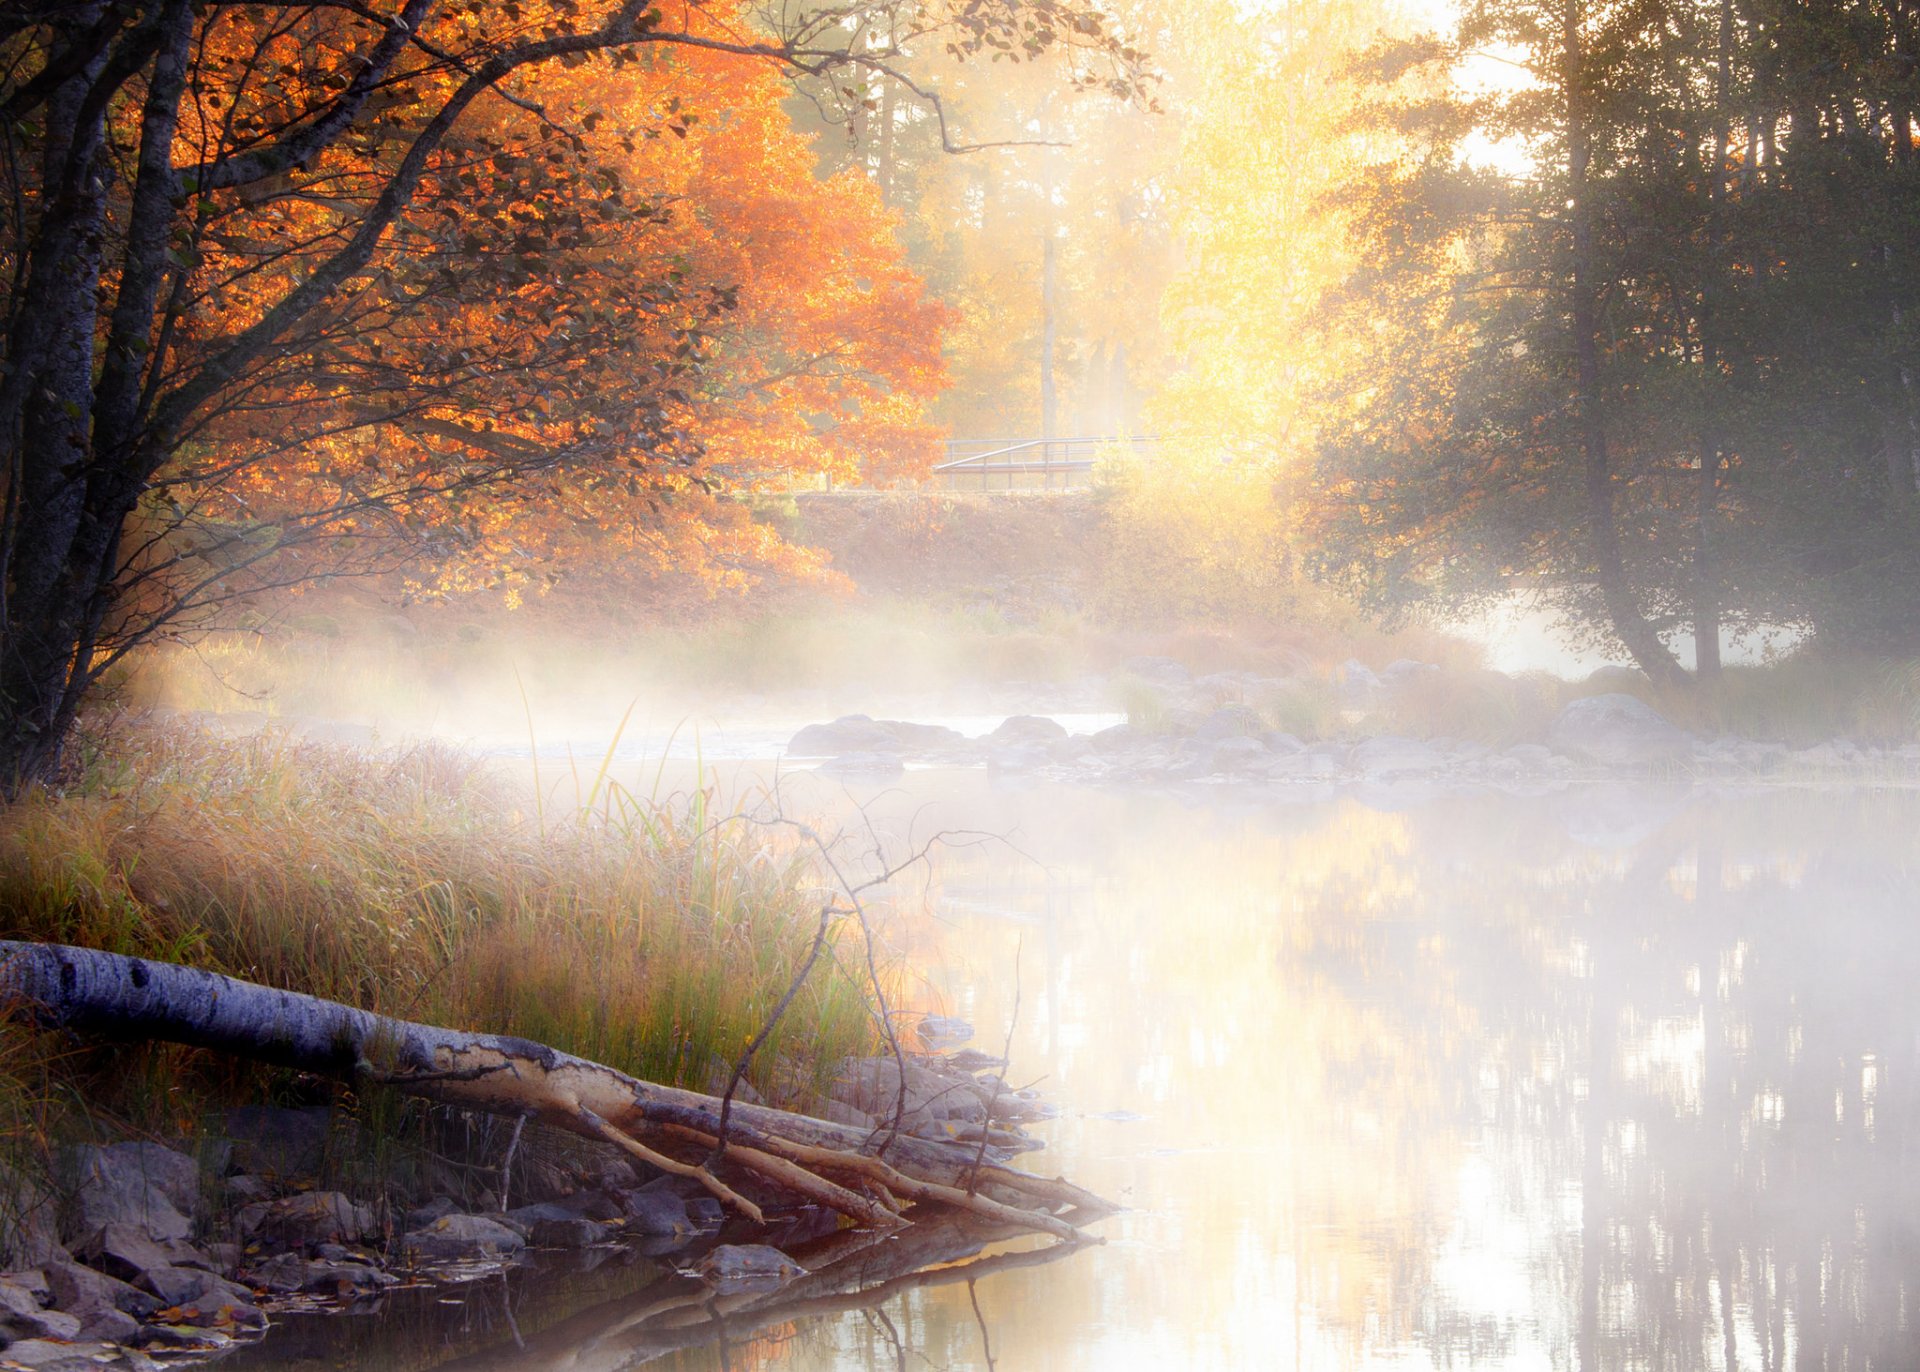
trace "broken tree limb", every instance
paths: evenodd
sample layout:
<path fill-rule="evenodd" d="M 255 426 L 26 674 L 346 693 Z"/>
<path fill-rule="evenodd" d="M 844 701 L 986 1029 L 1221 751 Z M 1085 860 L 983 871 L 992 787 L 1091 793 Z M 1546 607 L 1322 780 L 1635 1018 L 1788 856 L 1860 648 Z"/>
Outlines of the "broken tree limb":
<path fill-rule="evenodd" d="M 693 1177 L 723 1201 L 758 1221 L 759 1210 L 707 1164 L 674 1157 L 696 1138 L 709 1149 L 718 1137 L 725 1103 L 714 1097 L 648 1082 L 533 1041 L 400 1020 L 304 994 L 279 990 L 198 969 L 65 945 L 0 941 L 0 1002 L 36 1024 L 119 1039 L 171 1041 L 299 1070 L 383 1084 L 425 1098 L 507 1117 L 531 1118 L 564 1131 L 610 1143 L 665 1170 Z M 735 1100 L 729 1112 L 725 1163 L 868 1225 L 900 1223 L 888 1208 L 821 1175 L 830 1172 L 877 1180 L 898 1196 L 959 1206 L 1054 1234 L 1069 1226 L 1052 1213 L 1069 1204 L 1093 1216 L 1115 1208 L 1074 1187 L 996 1164 L 983 1169 L 998 1198 L 966 1197 L 966 1187 L 980 1171 L 971 1146 L 903 1137 L 891 1141 L 885 1164 L 862 1151 L 869 1131 Z"/>

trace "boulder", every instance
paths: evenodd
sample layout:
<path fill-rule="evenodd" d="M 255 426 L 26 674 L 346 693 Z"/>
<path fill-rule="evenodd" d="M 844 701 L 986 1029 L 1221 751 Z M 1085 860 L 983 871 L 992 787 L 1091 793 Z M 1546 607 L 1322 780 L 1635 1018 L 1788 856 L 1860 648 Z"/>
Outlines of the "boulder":
<path fill-rule="evenodd" d="M 1245 737 L 1258 738 L 1266 729 L 1266 723 L 1254 709 L 1242 704 L 1228 704 L 1220 707 L 1203 718 L 1194 728 L 1193 735 L 1196 739 L 1211 741 Z"/>
<path fill-rule="evenodd" d="M 1349 658 L 1336 669 L 1335 680 L 1343 697 L 1350 700 L 1370 698 L 1382 688 L 1381 678 L 1358 659 Z"/>
<path fill-rule="evenodd" d="M 936 1050 L 968 1043 L 975 1035 L 974 1026 L 968 1021 L 955 1017 L 929 1014 L 921 1018 L 915 1026 L 915 1035 L 925 1046 Z"/>
<path fill-rule="evenodd" d="M 956 730 L 946 726 L 890 720 L 879 723 L 893 735 L 900 747 L 911 753 L 919 754 L 941 752 L 966 748 L 968 741 L 965 736 Z"/>
<path fill-rule="evenodd" d="M 1365 739 L 1355 746 L 1348 757 L 1348 767 L 1370 780 L 1383 781 L 1431 776 L 1445 769 L 1448 759 L 1440 750 L 1422 741 L 1389 735 Z"/>
<path fill-rule="evenodd" d="M 334 1118 L 331 1109 L 322 1106 L 309 1108 L 241 1107 L 226 1112 L 222 1131 L 230 1143 L 229 1166 L 232 1171 L 259 1176 L 273 1181 L 317 1176 L 324 1167 Z"/>
<path fill-rule="evenodd" d="M 415 1259 L 457 1260 L 493 1258 L 519 1252 L 527 1244 L 518 1232 L 494 1219 L 472 1214 L 455 1214 L 442 1217 L 424 1228 L 407 1233 L 401 1241 L 402 1250 Z"/>
<path fill-rule="evenodd" d="M 721 1245 L 703 1256 L 695 1266 L 694 1273 L 708 1286 L 721 1293 L 775 1289 L 805 1274 L 805 1270 L 784 1253 L 767 1245 Z"/>
<path fill-rule="evenodd" d="M 0 1342 L 10 1343 L 17 1340 L 38 1338 L 73 1339 L 79 1335 L 80 1320 L 75 1316 L 59 1311 L 45 1310 L 33 1292 L 12 1282 L 0 1280 Z"/>
<path fill-rule="evenodd" d="M 254 1294 L 249 1289 L 199 1269 L 168 1267 L 143 1273 L 139 1285 L 160 1300 L 162 1309 L 225 1304 L 252 1307 Z"/>
<path fill-rule="evenodd" d="M 529 1239 L 534 1246 L 544 1248 L 577 1249 L 587 1248 L 604 1241 L 608 1232 L 607 1226 L 589 1219 L 575 1217 L 560 1219 L 542 1219 L 534 1223 Z"/>
<path fill-rule="evenodd" d="M 1441 669 L 1437 664 L 1420 662 L 1412 659 L 1401 658 L 1389 663 L 1378 675 L 1380 682 L 1389 687 L 1398 687 L 1418 678 L 1439 673 Z"/>
<path fill-rule="evenodd" d="M 58 1160 L 58 1170 L 70 1189 L 70 1234 L 91 1235 L 114 1223 L 136 1227 L 153 1239 L 185 1239 L 192 1231 L 191 1216 L 199 1201 L 199 1167 L 192 1158 L 154 1144 L 134 1143 L 106 1146 L 80 1145 L 64 1150 Z"/>
<path fill-rule="evenodd" d="M 693 1213 L 693 1202 L 662 1182 L 673 1182 L 673 1178 L 664 1178 L 625 1195 L 622 1201 L 622 1217 L 631 1231 L 645 1236 L 668 1236 L 690 1234 L 700 1226 Z"/>
<path fill-rule="evenodd" d="M 1014 745 L 1049 744 L 1068 737 L 1068 731 L 1055 720 L 1045 716 L 1019 715 L 1007 718 L 987 736 L 988 743 L 999 749 Z"/>
<path fill-rule="evenodd" d="M 1548 741 L 1558 750 L 1584 760 L 1608 766 L 1642 766 L 1685 758 L 1692 752 L 1693 738 L 1636 697 L 1618 693 L 1587 697 L 1570 702 L 1553 721 L 1548 730 Z"/>
<path fill-rule="evenodd" d="M 865 715 L 853 715 L 839 718 L 829 723 L 807 725 L 799 730 L 788 743 L 787 752 L 792 756 L 833 758 L 854 754 L 894 753 L 900 751 L 901 745 L 893 730 Z"/>
<path fill-rule="evenodd" d="M 54 1262 L 46 1269 L 55 1307 L 80 1321 L 76 1337 L 115 1342 L 130 1342 L 138 1333 L 140 1320 L 161 1307 L 154 1296 L 74 1262 Z"/>
<path fill-rule="evenodd" d="M 342 1193 L 328 1191 L 307 1193 L 249 1205 L 240 1210 L 235 1220 L 241 1237 L 273 1247 L 299 1249 L 330 1243 L 354 1243 L 378 1233 L 372 1210 L 356 1204 Z"/>
<path fill-rule="evenodd" d="M 60 1242 L 59 1199 L 38 1177 L 0 1163 L 0 1268 L 30 1268 L 68 1254 Z"/>
<path fill-rule="evenodd" d="M 6 1347 L 5 1357 L 9 1365 L 33 1372 L 98 1372 L 116 1365 L 112 1356 L 116 1350 L 71 1342 L 52 1342 L 34 1337 Z M 128 1366 L 124 1361 L 118 1366 Z"/>

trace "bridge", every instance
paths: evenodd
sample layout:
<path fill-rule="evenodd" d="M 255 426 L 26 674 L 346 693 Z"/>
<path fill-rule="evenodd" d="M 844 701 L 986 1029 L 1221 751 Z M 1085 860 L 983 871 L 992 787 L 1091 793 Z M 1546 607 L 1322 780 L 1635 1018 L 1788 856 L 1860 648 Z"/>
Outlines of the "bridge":
<path fill-rule="evenodd" d="M 1047 489 L 1085 484 L 1098 459 L 1120 449 L 1138 457 L 1149 457 L 1159 448 L 1160 437 L 1072 437 L 1045 439 L 955 439 L 946 441 L 946 459 L 932 467 L 934 475 L 945 478 L 949 488 L 955 487 L 963 477 L 978 477 L 982 489 L 998 483 L 996 479 L 1004 476 L 1006 488 L 1037 484 Z"/>

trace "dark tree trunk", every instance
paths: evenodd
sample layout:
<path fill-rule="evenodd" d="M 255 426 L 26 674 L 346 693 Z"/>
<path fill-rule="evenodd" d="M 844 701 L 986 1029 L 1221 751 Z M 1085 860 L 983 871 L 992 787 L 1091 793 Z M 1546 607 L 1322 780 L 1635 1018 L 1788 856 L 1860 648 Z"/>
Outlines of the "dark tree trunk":
<path fill-rule="evenodd" d="M 1646 675 L 1658 685 L 1684 685 L 1689 678 L 1640 609 L 1624 563 L 1617 524 L 1613 478 L 1601 384 L 1589 178 L 1590 152 L 1581 0 L 1566 0 L 1562 12 L 1564 111 L 1568 166 L 1568 216 L 1572 247 L 1570 301 L 1588 533 L 1595 579 L 1615 633 Z"/>

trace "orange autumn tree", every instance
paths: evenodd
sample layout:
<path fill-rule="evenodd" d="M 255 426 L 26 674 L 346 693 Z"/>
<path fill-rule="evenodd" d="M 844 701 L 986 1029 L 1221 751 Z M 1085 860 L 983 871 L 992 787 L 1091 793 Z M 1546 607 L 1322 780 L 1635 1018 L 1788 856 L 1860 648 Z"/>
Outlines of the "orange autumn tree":
<path fill-rule="evenodd" d="M 129 0 L 113 5 L 37 7 L 0 27 L 0 311 L 0 787 L 47 774 L 89 685 L 132 647 L 273 588 L 339 572 L 393 569 L 424 554 L 459 578 L 532 581 L 542 562 L 579 540 L 640 539 L 716 509 L 726 493 L 785 470 L 848 469 L 917 436 L 936 322 L 902 274 L 871 196 L 851 182 L 808 187 L 797 147 L 774 119 L 769 81 L 791 75 L 828 99 L 896 66 L 906 44 L 955 54 L 1075 48 L 1087 79 L 1128 88 L 1138 61 L 1079 0 L 888 0 L 744 13 L 725 3 L 651 5 L 642 0 L 369 0 L 351 5 L 204 5 L 185 0 Z M 895 37 L 850 48 L 841 38 L 851 21 Z"/>
<path fill-rule="evenodd" d="M 485 380 L 485 398 L 463 386 L 384 426 L 289 446 L 287 460 L 252 464 L 230 495 L 256 510 L 289 511 L 322 506 L 371 441 L 423 473 L 444 471 L 450 440 L 497 457 L 534 459 L 513 483 L 490 481 L 414 512 L 429 553 L 409 577 L 416 590 L 504 590 L 509 604 L 566 578 L 585 578 L 607 592 L 666 575 L 716 594 L 751 589 L 766 571 L 817 572 L 810 557 L 749 516 L 740 494 L 822 476 L 846 481 L 924 471 L 940 436 L 923 411 L 945 380 L 940 350 L 947 309 L 927 298 L 894 239 L 894 222 L 868 179 L 852 172 L 817 181 L 812 150 L 778 106 L 790 86 L 759 57 L 696 49 L 638 71 L 590 64 L 545 73 L 537 89 L 541 122 L 517 129 L 512 103 L 461 131 L 465 146 L 445 185 L 450 202 L 478 190 L 491 215 L 461 214 L 457 231 L 463 256 L 500 263 L 503 290 L 454 292 L 431 316 L 402 379 L 452 359 Z M 592 250 L 583 253 L 582 190 L 639 197 L 634 212 L 603 224 Z M 599 332 L 593 346 L 572 346 L 560 382 L 538 358 L 555 330 Z M 385 530 L 356 518 L 343 527 L 366 540 L 333 540 L 335 557 L 395 549 Z M 537 461 L 559 420 L 586 460 Z M 622 395 L 632 396 L 627 425 L 594 442 Z M 246 415 L 237 442 L 260 441 L 257 416 Z"/>

